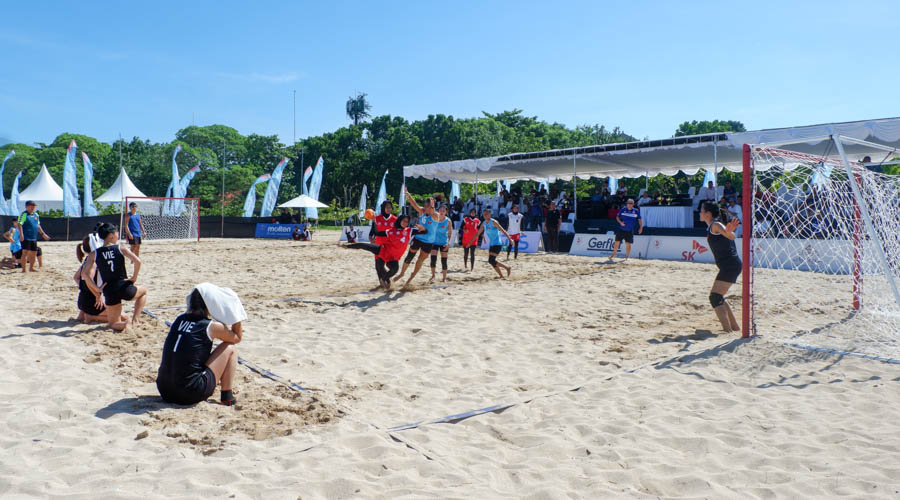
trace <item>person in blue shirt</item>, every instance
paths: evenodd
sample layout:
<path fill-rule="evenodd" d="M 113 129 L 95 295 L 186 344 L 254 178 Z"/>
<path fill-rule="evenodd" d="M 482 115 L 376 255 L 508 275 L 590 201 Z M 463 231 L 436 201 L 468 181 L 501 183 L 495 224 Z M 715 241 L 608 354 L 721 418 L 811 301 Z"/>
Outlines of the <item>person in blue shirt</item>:
<path fill-rule="evenodd" d="M 41 229 L 39 215 L 35 213 L 36 205 L 34 201 L 28 200 L 25 205 L 25 210 L 14 223 L 15 226 L 18 231 L 23 253 L 21 260 L 21 265 L 24 272 L 35 272 L 34 265 L 37 254 L 37 238 L 39 234 L 47 241 L 51 238 Z"/>
<path fill-rule="evenodd" d="M 436 270 L 437 255 L 440 251 L 442 268 L 442 282 L 446 281 L 448 269 L 448 261 L 449 243 L 452 231 L 452 222 L 448 216 L 448 207 L 446 203 L 441 205 L 434 219 L 437 225 L 435 236 L 432 246 L 430 266 L 431 268 L 431 282 L 435 280 Z"/>
<path fill-rule="evenodd" d="M 618 251 L 620 244 L 623 240 L 626 242 L 626 252 L 625 261 L 629 258 L 633 241 L 633 237 L 636 226 L 638 234 L 642 234 L 643 224 L 639 208 L 635 207 L 634 200 L 629 198 L 626 202 L 625 207 L 620 208 L 617 215 L 616 220 L 620 227 L 616 231 L 614 247 L 611 255 L 609 259 L 611 260 L 617 256 Z"/>
<path fill-rule="evenodd" d="M 125 234 L 131 250 L 135 255 L 139 256 L 142 237 L 145 233 L 143 223 L 141 217 L 137 212 L 137 203 L 131 202 L 129 205 L 129 213 L 126 214 L 125 225 Z"/>
<path fill-rule="evenodd" d="M 12 257 L 10 258 L 4 257 L 0 263 L 3 267 L 12 268 L 20 267 L 20 261 L 23 254 L 20 240 L 18 235 L 18 231 L 15 226 L 11 226 L 3 235 L 10 243 L 10 250 Z"/>
<path fill-rule="evenodd" d="M 483 214 L 483 222 L 479 228 L 479 235 L 483 233 L 489 244 L 489 257 L 488 261 L 500 278 L 504 277 L 500 269 L 506 269 L 506 278 L 511 274 L 511 268 L 497 261 L 497 257 L 502 249 L 502 241 L 499 235 L 502 232 L 509 241 L 509 235 L 499 222 L 491 217 L 491 209 L 484 209 Z"/>
<path fill-rule="evenodd" d="M 434 219 L 434 199 L 430 198 L 424 203 L 424 207 L 420 207 L 404 187 L 404 192 L 411 206 L 419 215 L 417 223 L 425 228 L 425 231 L 414 236 L 411 242 L 408 253 L 404 261 L 401 271 L 394 279 L 395 282 L 400 280 L 404 275 L 411 262 L 418 256 L 413 272 L 404 286 L 410 285 L 409 284 L 421 268 L 426 258 L 430 255 L 438 226 Z"/>

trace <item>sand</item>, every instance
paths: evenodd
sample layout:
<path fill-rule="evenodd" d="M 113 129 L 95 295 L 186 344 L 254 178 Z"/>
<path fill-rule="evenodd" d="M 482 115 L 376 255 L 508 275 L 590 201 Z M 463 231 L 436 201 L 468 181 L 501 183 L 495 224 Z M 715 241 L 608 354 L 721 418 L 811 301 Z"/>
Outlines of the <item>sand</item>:
<path fill-rule="evenodd" d="M 591 258 L 544 254 L 519 256 L 509 281 L 495 280 L 482 251 L 473 273 L 460 273 L 462 254 L 452 251 L 449 287 L 433 288 L 423 271 L 410 291 L 378 292 L 370 253 L 336 249 L 337 232 L 321 231 L 314 242 L 223 240 L 168 244 L 150 242 L 143 246 L 140 282 L 149 288 L 148 309 L 163 319 L 174 319 L 192 285 L 206 280 L 238 291 L 250 316 L 238 354 L 250 363 L 277 375 L 278 382 L 239 366 L 234 409 L 207 402 L 185 408 L 161 402 L 153 384 L 167 327 L 147 316 L 141 325 L 123 333 L 76 323 L 73 243 L 44 243 L 45 268 L 32 276 L 0 270 L 0 495 L 5 497 L 142 498 L 655 498 L 898 498 L 900 484 L 900 365 L 793 349 L 764 336 L 746 340 L 721 332 L 706 299 L 715 270 L 704 264 L 633 260 L 611 264 Z M 399 430 L 389 429 L 497 405 L 502 408 L 451 423 L 435 423 Z M 726 298 L 739 311 L 737 287 Z"/>

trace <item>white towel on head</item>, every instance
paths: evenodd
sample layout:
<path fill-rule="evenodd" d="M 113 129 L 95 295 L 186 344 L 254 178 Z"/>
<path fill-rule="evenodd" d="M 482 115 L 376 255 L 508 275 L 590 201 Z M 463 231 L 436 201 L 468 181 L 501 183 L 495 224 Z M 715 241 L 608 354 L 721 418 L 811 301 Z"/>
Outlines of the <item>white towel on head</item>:
<path fill-rule="evenodd" d="M 247 319 L 247 315 L 238 296 L 232 289 L 217 286 L 210 283 L 201 283 L 194 287 L 201 294 L 211 318 L 229 326 Z M 187 305 L 190 306 L 190 293 L 187 298 Z"/>

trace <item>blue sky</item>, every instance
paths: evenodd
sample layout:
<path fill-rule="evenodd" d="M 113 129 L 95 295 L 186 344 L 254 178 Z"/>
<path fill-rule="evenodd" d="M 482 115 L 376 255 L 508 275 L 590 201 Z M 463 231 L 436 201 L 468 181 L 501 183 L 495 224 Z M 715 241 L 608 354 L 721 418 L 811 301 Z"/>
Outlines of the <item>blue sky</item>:
<path fill-rule="evenodd" d="M 297 90 L 297 138 L 315 135 L 346 125 L 345 100 L 357 91 L 368 92 L 374 115 L 391 114 L 413 120 L 440 113 L 466 117 L 517 108 L 550 122 L 619 126 L 636 137 L 669 138 L 679 122 L 694 119 L 737 119 L 751 129 L 900 116 L 900 39 L 891 27 L 900 17 L 900 1 L 800 2 L 549 2 L 519 0 L 458 2 L 21 2 L 5 5 L 0 41 L 0 142 L 48 142 L 61 132 L 83 133 L 111 143 L 119 134 L 167 142 L 194 118 L 198 125 L 225 123 L 244 133 L 277 134 L 285 144 L 292 141 L 292 90 Z"/>

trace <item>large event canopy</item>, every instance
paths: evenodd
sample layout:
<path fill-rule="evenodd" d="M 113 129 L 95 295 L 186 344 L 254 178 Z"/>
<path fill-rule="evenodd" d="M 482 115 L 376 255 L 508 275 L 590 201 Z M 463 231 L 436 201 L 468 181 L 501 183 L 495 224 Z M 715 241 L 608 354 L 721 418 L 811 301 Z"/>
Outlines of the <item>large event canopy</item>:
<path fill-rule="evenodd" d="M 122 203 L 126 197 L 147 197 L 133 183 L 124 168 L 122 168 L 118 177 L 110 188 L 95 200 L 99 204 L 115 204 Z"/>
<path fill-rule="evenodd" d="M 53 180 L 48 171 L 46 165 L 42 165 L 40 172 L 33 182 L 24 190 L 19 193 L 19 211 L 24 211 L 25 202 L 30 200 L 36 202 L 38 211 L 44 211 L 52 209 L 59 210 L 63 209 L 63 189 Z"/>
<path fill-rule="evenodd" d="M 875 142 L 900 149 L 900 118 L 881 119 L 743 132 L 715 133 L 646 141 L 639 141 L 527 153 L 408 166 L 404 166 L 404 177 L 417 177 L 462 183 L 491 182 L 498 180 L 539 180 L 572 179 L 574 173 L 580 178 L 601 177 L 633 177 L 663 175 L 673 175 L 680 171 L 693 176 L 702 168 L 719 172 L 722 168 L 737 172 L 742 169 L 742 149 L 744 144 L 757 144 L 809 139 L 806 143 L 781 146 L 787 149 L 818 155 L 835 153 L 827 136 L 838 135 Z M 873 152 L 870 148 L 847 144 L 845 148 L 849 157 L 854 161 Z M 882 159 L 873 157 L 874 162 Z"/>

